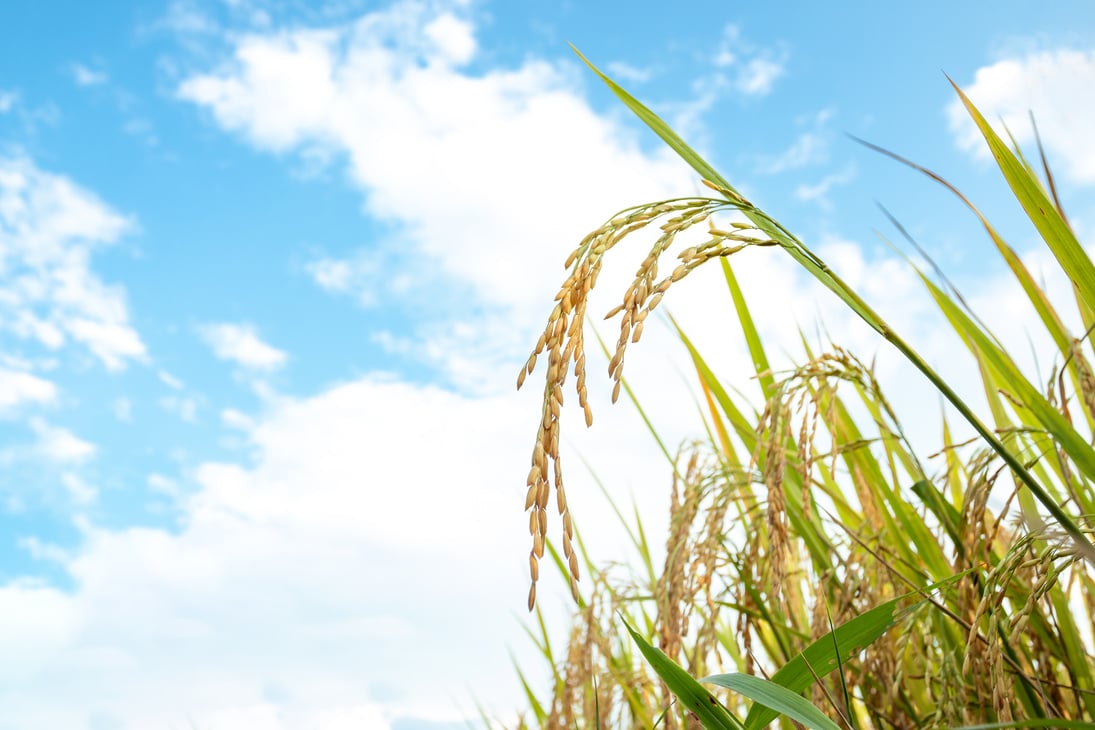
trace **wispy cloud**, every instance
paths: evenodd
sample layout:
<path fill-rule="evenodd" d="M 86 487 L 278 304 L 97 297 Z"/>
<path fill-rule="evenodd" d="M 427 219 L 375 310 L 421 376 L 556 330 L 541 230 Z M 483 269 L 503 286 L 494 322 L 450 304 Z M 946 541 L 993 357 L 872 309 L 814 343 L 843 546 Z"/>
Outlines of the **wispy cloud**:
<path fill-rule="evenodd" d="M 25 403 L 48 403 L 56 400 L 58 389 L 52 382 L 27 372 L 23 372 L 4 368 L 0 368 L 0 413 L 13 409 Z"/>
<path fill-rule="evenodd" d="M 641 68 L 622 61 L 613 61 L 606 64 L 606 69 L 612 77 L 620 81 L 624 81 L 636 84 L 641 84 L 649 81 L 653 74 L 652 70 L 648 68 Z"/>
<path fill-rule="evenodd" d="M 48 461 L 60 464 L 77 464 L 88 460 L 95 456 L 97 449 L 95 445 L 80 438 L 65 428 L 51 425 L 41 418 L 33 418 L 30 422 L 31 429 L 36 434 L 36 440 L 34 448 L 37 454 Z"/>
<path fill-rule="evenodd" d="M 133 404 L 132 400 L 126 397 L 121 397 L 114 400 L 112 408 L 115 418 L 119 421 L 125 423 L 130 423 L 133 419 Z"/>
<path fill-rule="evenodd" d="M 820 164 L 828 160 L 832 134 L 827 125 L 834 114 L 831 109 L 826 109 L 816 113 L 796 120 L 796 125 L 801 128 L 806 127 L 805 131 L 800 132 L 790 146 L 780 153 L 759 158 L 757 166 L 758 173 L 775 174 Z"/>
<path fill-rule="evenodd" d="M 794 194 L 797 199 L 804 201 L 815 201 L 825 209 L 832 208 L 827 195 L 832 188 L 852 182 L 856 176 L 855 166 L 849 165 L 841 170 L 825 176 L 817 182 L 812 184 L 800 184 L 794 189 Z"/>
<path fill-rule="evenodd" d="M 196 423 L 199 404 L 198 400 L 193 397 L 173 396 L 162 397 L 159 402 L 160 406 L 170 413 L 174 414 L 181 420 L 188 423 Z"/>
<path fill-rule="evenodd" d="M 170 388 L 174 390 L 179 390 L 184 387 L 184 383 L 178 378 L 166 370 L 158 370 L 157 375 L 158 379 Z"/>
<path fill-rule="evenodd" d="M 371 244 L 368 254 L 326 255 L 307 266 L 310 274 L 323 288 L 372 300 L 397 301 L 429 295 L 437 301 L 429 327 L 457 318 L 470 320 L 477 306 L 508 313 L 538 311 L 552 284 L 529 280 L 529 273 L 557 266 L 559 241 L 578 240 L 605 210 L 688 188 L 692 175 L 668 153 L 646 156 L 626 142 L 615 121 L 595 115 L 563 69 L 534 59 L 516 68 L 464 72 L 474 50 L 474 29 L 461 7 L 400 3 L 385 11 L 368 14 L 350 25 L 240 35 L 228 60 L 208 72 L 193 74 L 178 86 L 179 96 L 204 108 L 219 127 L 239 135 L 259 149 L 302 154 L 320 147 L 347 161 L 350 180 L 362 190 L 368 214 L 392 223 L 390 235 Z M 499 332 L 481 330 L 470 337 L 516 343 L 518 333 L 511 326 Z M 419 168 L 406 164 L 408 151 L 431 162 L 427 189 Z M 381 256 L 385 276 L 374 276 L 371 261 Z M 444 28 L 445 37 L 425 33 L 425 27 Z M 608 189 L 600 182 L 608 174 L 619 182 Z M 544 200 L 555 201 L 552 215 L 544 215 Z"/>
<path fill-rule="evenodd" d="M 85 346 L 108 370 L 123 370 L 129 361 L 145 359 L 147 350 L 129 321 L 124 291 L 119 286 L 106 284 L 92 271 L 92 253 L 100 246 L 110 244 L 135 227 L 133 222 L 110 209 L 92 194 L 65 177 L 43 171 L 25 157 L 0 157 L 0 248 L 6 251 L 3 294 L 0 298 L 0 333 L 24 342 L 33 343 L 55 351 L 72 342 Z"/>
<path fill-rule="evenodd" d="M 273 347 L 261 340 L 253 326 L 249 324 L 218 323 L 204 325 L 198 329 L 202 338 L 211 348 L 218 359 L 229 361 L 253 370 L 274 370 L 284 365 L 287 360 L 287 354 Z"/>
<path fill-rule="evenodd" d="M 376 252 L 366 253 L 362 252 L 351 258 L 336 258 L 324 256 L 307 263 L 305 268 L 314 281 L 323 289 L 332 293 L 351 294 L 364 306 L 372 306 L 378 303 L 380 292 L 391 283 L 383 269 L 382 253 Z"/>
<path fill-rule="evenodd" d="M 783 43 L 760 44 L 742 33 L 741 27 L 735 24 L 729 24 L 724 27 L 718 48 L 712 59 L 713 63 L 721 71 L 710 81 L 717 86 L 728 86 L 731 90 L 750 96 L 761 96 L 769 94 L 773 89 L 776 81 L 784 75 L 790 54 Z"/>
<path fill-rule="evenodd" d="M 79 63 L 75 63 L 70 66 L 70 72 L 75 83 L 80 86 L 85 87 L 101 85 L 106 83 L 109 78 L 105 72 L 95 70 Z"/>
<path fill-rule="evenodd" d="M 782 152 L 763 163 L 763 171 L 773 174 L 804 167 L 826 161 L 828 157 L 828 144 L 826 139 L 822 134 L 810 131 L 798 135 L 792 145 Z"/>
<path fill-rule="evenodd" d="M 64 472 L 61 477 L 61 483 L 67 494 L 73 503 L 80 506 L 89 504 L 95 501 L 98 497 L 98 489 L 91 485 L 80 475 L 74 472 Z"/>
<path fill-rule="evenodd" d="M 784 76 L 791 53 L 783 42 L 776 42 L 765 45 L 759 44 L 745 36 L 737 24 L 724 25 L 715 53 L 703 59 L 712 69 L 696 78 L 690 85 L 694 96 L 687 102 L 674 105 L 672 117 L 674 126 L 682 130 L 692 130 L 698 126 L 699 119 L 717 103 L 726 99 L 745 101 L 761 98 L 771 93 L 779 79 Z"/>

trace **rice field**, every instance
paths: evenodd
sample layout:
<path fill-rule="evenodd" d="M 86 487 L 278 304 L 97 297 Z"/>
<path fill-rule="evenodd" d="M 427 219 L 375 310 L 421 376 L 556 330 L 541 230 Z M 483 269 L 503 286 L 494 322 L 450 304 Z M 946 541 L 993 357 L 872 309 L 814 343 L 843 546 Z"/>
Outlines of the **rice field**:
<path fill-rule="evenodd" d="M 773 215 L 756 207 L 646 107 L 590 64 L 617 97 L 691 166 L 710 194 L 645 203 L 613 215 L 574 249 L 546 326 L 518 379 L 518 388 L 546 369 L 542 415 L 536 424 L 525 503 L 530 535 L 530 630 L 552 679 L 541 687 L 519 669 L 528 701 L 517 727 L 568 728 L 794 728 L 1095 727 L 1095 554 L 1090 517 L 1095 513 L 1095 392 L 1090 335 L 1095 326 L 1095 267 L 1069 224 L 1041 149 L 1031 158 L 1000 136 L 955 86 L 1015 198 L 1073 288 L 1070 298 L 1085 331 L 1072 331 L 1005 237 L 941 176 L 879 149 L 952 191 L 978 219 L 1034 310 L 1054 349 L 1038 356 L 1053 367 L 1041 380 L 1023 369 L 938 270 L 916 270 L 926 291 L 966 348 L 964 355 L 979 374 L 987 409 L 968 404 L 870 304 Z M 664 564 L 654 565 L 649 534 L 640 522 L 623 518 L 634 547 L 634 571 L 609 570 L 584 551 L 574 527 L 558 453 L 563 407 L 578 407 L 592 423 L 586 388 L 607 386 L 620 396 L 626 355 L 641 340 L 644 324 L 673 288 L 700 266 L 720 266 L 738 328 L 757 370 L 747 383 L 724 381 L 673 319 L 706 411 L 695 441 L 681 446 L 673 463 Z M 794 260 L 899 352 L 951 406 L 962 423 L 941 419 L 935 451 L 918 454 L 864 356 L 832 342 L 820 350 L 805 345 L 795 367 L 774 372 L 734 270 L 734 255 L 753 246 Z M 657 238 L 609 319 L 620 328 L 617 343 L 607 350 L 608 384 L 587 380 L 587 362 L 601 364 L 600 351 L 586 352 L 587 300 L 610 253 L 638 231 L 654 227 Z M 550 636 L 535 598 L 538 580 L 567 581 L 576 601 L 568 636 Z M 677 236 L 699 232 L 701 241 L 682 248 Z M 560 514 L 558 535 L 548 532 L 548 511 Z M 574 387 L 577 403 L 563 405 L 567 388 Z M 976 434 L 972 441 L 955 442 L 954 432 Z"/>

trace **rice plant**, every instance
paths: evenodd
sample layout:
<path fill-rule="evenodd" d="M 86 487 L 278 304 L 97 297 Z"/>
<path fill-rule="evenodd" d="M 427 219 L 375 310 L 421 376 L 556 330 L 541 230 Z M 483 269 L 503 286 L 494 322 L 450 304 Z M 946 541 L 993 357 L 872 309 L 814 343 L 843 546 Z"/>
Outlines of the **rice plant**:
<path fill-rule="evenodd" d="M 554 310 L 517 382 L 519 388 L 543 357 L 548 370 L 524 503 L 532 536 L 530 611 L 544 555 L 570 585 L 578 605 L 562 649 L 553 645 L 541 619 L 532 634 L 552 672 L 551 687 L 525 685 L 529 704 L 520 727 L 691 727 L 762 728 L 773 722 L 811 727 L 1095 727 L 1095 575 L 1089 516 L 1095 513 L 1095 389 L 1089 336 L 1095 324 L 1095 268 L 1068 224 L 1043 155 L 1040 175 L 1019 150 L 1004 143 L 960 89 L 954 88 L 983 136 L 1010 188 L 1069 281 L 1084 332 L 1071 332 L 1019 257 L 978 209 L 940 176 L 917 167 L 968 205 L 1020 284 L 1054 346 L 1050 378 L 1032 380 L 949 284 L 918 271 L 924 287 L 977 366 L 991 419 L 985 423 L 903 338 L 805 244 L 743 196 L 648 109 L 590 64 L 614 93 L 693 168 L 712 194 L 643 204 L 622 212 L 585 238 L 570 256 Z M 620 334 L 607 366 L 615 400 L 621 393 L 625 355 L 668 290 L 701 265 L 721 266 L 735 316 L 757 372 L 751 383 L 724 383 L 675 321 L 682 345 L 691 357 L 706 414 L 702 438 L 682 448 L 674 464 L 664 565 L 653 567 L 647 534 L 638 518 L 627 523 L 642 570 L 599 569 L 574 532 L 558 451 L 564 385 L 571 374 L 589 424 L 584 331 L 588 298 L 609 252 L 638 230 L 657 225 L 661 232 L 611 316 L 618 317 Z M 838 297 L 924 375 L 977 437 L 956 444 L 955 425 L 942 418 L 937 453 L 919 455 L 910 443 L 871 366 L 836 342 L 816 352 L 806 345 L 798 366 L 773 372 L 733 268 L 733 255 L 748 247 L 768 247 L 773 255 L 788 255 Z M 558 554 L 547 534 L 547 512 L 553 491 L 563 527 Z M 682 250 L 665 266 L 680 234 L 706 226 L 707 239 Z M 734 211 L 744 221 L 720 226 L 715 216 Z M 584 568 L 587 600 L 578 595 L 579 570 Z M 743 387 L 756 388 L 754 401 L 734 395 Z"/>

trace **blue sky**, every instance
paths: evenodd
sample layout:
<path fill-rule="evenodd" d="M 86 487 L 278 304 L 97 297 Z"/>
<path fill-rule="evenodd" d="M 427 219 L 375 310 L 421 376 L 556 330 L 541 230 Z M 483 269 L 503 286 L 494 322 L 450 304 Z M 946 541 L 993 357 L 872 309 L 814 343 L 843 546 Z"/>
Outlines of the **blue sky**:
<path fill-rule="evenodd" d="M 1026 113 L 1033 109 L 1075 227 L 1085 240 L 1095 225 L 1095 143 L 1088 132 L 1095 110 L 1095 13 L 1084 3 L 996 2 L 990 15 L 969 4 L 691 3 L 686 14 L 643 3 L 354 2 L 9 2 L 0 6 L 0 617 L 0 728 L 420 728 L 458 724 L 477 698 L 502 715 L 521 705 L 507 652 L 531 661 L 520 623 L 526 591 L 522 482 L 539 410 L 536 392 L 513 393 L 513 378 L 542 324 L 568 252 L 584 234 L 624 205 L 697 192 L 696 178 L 641 129 L 568 50 L 570 41 L 670 121 L 736 185 L 821 252 L 961 384 L 966 377 L 909 271 L 874 233 L 896 239 L 875 202 L 886 204 L 1007 336 L 1022 339 L 1027 321 L 975 221 L 940 187 L 849 140 L 848 133 L 893 149 L 948 176 L 976 201 L 1039 272 L 1045 260 L 955 103 L 945 72 L 1022 142 L 1031 141 Z M 760 325 L 776 347 L 796 353 L 796 324 L 826 326 L 880 361 L 884 377 L 907 375 L 868 334 L 775 254 L 741 261 Z M 632 411 L 606 407 L 608 384 L 591 380 L 599 423 L 564 446 L 657 522 L 670 476 Z M 670 336 L 652 332 L 629 360 L 629 373 L 673 443 L 701 432 Z M 726 304 L 715 279 L 698 276 L 669 305 L 731 379 L 749 374 L 741 345 L 712 312 Z M 597 559 L 626 557 L 603 499 L 575 486 L 569 498 Z M 542 582 L 543 600 L 557 626 L 565 613 L 564 586 Z M 621 291 L 632 264 L 622 263 L 603 286 Z M 913 408 L 924 398 L 911 387 L 896 398 Z M 1066 291 L 1045 267 L 1050 293 Z"/>

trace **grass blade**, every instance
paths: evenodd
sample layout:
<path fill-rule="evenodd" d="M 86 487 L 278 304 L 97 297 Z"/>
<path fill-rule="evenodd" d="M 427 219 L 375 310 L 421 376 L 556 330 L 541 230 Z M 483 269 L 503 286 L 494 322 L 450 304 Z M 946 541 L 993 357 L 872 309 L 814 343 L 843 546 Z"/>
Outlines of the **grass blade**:
<path fill-rule="evenodd" d="M 902 609 L 900 603 L 912 597 L 925 594 L 957 580 L 966 573 L 962 573 L 927 587 L 920 592 L 912 592 L 879 605 L 859 615 L 814 641 L 798 655 L 789 661 L 772 676 L 771 681 L 798 695 L 815 681 L 815 675 L 819 677 L 826 675 L 880 637 L 900 620 L 904 614 L 916 607 L 922 600 Z M 776 713 L 765 707 L 754 707 L 747 716 L 744 723 L 746 730 L 758 730 L 764 727 L 776 717 Z"/>
<path fill-rule="evenodd" d="M 763 707 L 778 715 L 783 715 L 813 730 L 841 730 L 839 726 L 803 697 L 776 683 L 756 676 L 738 673 L 711 676 L 700 681 L 728 688 L 751 699 L 756 703 L 753 709 Z"/>
<path fill-rule="evenodd" d="M 685 707 L 697 716 L 707 730 L 742 730 L 742 725 L 718 700 L 695 679 L 660 650 L 651 645 L 624 620 L 624 625 L 651 666 Z"/>
<path fill-rule="evenodd" d="M 1000 138 L 962 90 L 948 78 L 966 109 L 984 137 L 999 167 L 1015 196 L 1070 280 L 1076 285 L 1080 297 L 1089 308 L 1095 309 L 1095 266 L 1085 252 L 1055 204 L 1047 195 L 1039 182 Z"/>

